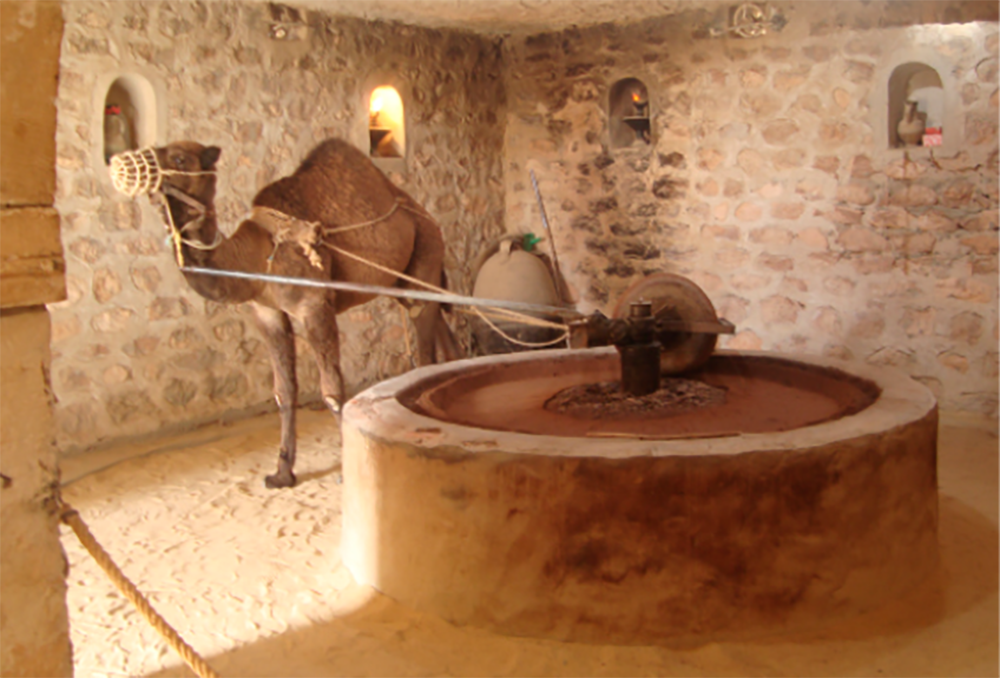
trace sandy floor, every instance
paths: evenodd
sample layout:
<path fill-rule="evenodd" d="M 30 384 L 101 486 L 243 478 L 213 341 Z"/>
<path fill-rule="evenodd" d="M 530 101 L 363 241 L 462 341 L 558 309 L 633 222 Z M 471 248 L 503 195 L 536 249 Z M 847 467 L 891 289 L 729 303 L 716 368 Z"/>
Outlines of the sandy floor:
<path fill-rule="evenodd" d="M 943 416 L 940 445 L 940 539 L 944 572 L 905 600 L 816 633 L 739 643 L 708 643 L 695 647 L 636 647 L 581 645 L 499 636 L 475 629 L 459 628 L 402 606 L 372 590 L 355 585 L 339 560 L 340 516 L 339 436 L 328 414 L 304 410 L 300 418 L 299 480 L 294 490 L 266 491 L 261 479 L 275 467 L 278 420 L 273 414 L 226 426 L 209 427 L 187 435 L 83 455 L 63 462 L 64 498 L 78 508 L 99 541 L 164 617 L 223 676 L 404 676 L 427 675 L 496 676 L 720 676 L 724 675 L 825 676 L 998 676 L 998 444 L 995 423 Z M 188 676 L 192 674 L 105 577 L 65 526 L 63 540 L 70 564 L 68 599 L 77 676 Z"/>

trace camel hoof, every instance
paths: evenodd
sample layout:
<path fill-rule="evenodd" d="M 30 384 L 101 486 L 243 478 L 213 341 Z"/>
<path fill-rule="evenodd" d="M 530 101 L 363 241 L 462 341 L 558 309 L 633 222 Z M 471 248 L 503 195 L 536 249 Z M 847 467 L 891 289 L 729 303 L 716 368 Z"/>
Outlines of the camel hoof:
<path fill-rule="evenodd" d="M 295 474 L 289 471 L 286 475 L 280 472 L 266 476 L 264 483 L 268 489 L 277 489 L 289 487 L 294 487 L 296 483 L 296 479 Z"/>

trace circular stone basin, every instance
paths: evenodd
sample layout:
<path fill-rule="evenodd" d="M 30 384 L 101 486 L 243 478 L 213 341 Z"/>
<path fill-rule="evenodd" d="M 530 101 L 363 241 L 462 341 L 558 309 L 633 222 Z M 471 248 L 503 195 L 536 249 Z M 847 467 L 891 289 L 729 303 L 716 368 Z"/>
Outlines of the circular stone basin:
<path fill-rule="evenodd" d="M 663 402 L 620 409 L 619 413 L 557 405 L 569 389 L 620 378 L 617 351 L 611 348 L 506 354 L 422 368 L 372 387 L 348 402 L 343 414 L 344 518 L 343 559 L 355 578 L 404 603 L 457 623 L 475 625 L 503 633 L 588 642 L 649 644 L 669 640 L 748 636 L 811 625 L 870 608 L 902 594 L 937 568 L 936 401 L 927 389 L 896 370 L 816 358 L 791 359 L 760 352 L 718 351 L 700 371 L 687 374 Z M 707 397 L 684 398 L 697 391 L 723 395 Z"/>

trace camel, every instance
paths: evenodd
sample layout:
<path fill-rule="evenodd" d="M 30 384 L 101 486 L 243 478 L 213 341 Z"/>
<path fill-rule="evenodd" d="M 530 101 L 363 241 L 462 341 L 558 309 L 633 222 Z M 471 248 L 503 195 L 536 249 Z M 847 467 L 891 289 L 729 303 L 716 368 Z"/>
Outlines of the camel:
<path fill-rule="evenodd" d="M 383 286 L 418 287 L 417 280 L 443 287 L 444 244 L 439 226 L 416 201 L 390 181 L 362 152 L 341 139 L 329 139 L 316 146 L 292 175 L 269 184 L 255 196 L 251 213 L 227 239 L 218 227 L 213 205 L 220 148 L 185 140 L 131 154 L 145 153 L 145 171 L 157 180 L 145 191 L 163 207 L 163 216 L 180 266 L 330 281 L 335 280 Z M 291 317 L 299 320 L 319 367 L 322 399 L 338 421 L 345 397 L 341 370 L 337 314 L 373 299 L 375 295 L 183 272 L 188 284 L 201 296 L 220 303 L 251 303 L 258 327 L 268 347 L 274 373 L 274 396 L 280 413 L 281 439 L 277 471 L 264 479 L 268 489 L 295 486 L 297 383 L 295 369 L 295 347 Z M 407 309 L 416 331 L 418 366 L 461 357 L 461 352 L 436 303 L 400 301 Z M 377 266 L 359 261 L 357 255 Z"/>

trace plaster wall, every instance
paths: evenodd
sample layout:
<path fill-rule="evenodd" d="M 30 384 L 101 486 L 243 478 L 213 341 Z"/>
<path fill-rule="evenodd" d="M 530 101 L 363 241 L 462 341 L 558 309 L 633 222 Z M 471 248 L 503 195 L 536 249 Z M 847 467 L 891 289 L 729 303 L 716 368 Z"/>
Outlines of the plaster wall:
<path fill-rule="evenodd" d="M 706 291 L 720 314 L 736 324 L 739 333 L 720 342 L 725 347 L 827 355 L 899 367 L 932 389 L 944 408 L 997 415 L 997 7 L 991 3 L 850 3 L 768 2 L 786 22 L 763 38 L 709 37 L 709 28 L 727 26 L 726 6 L 711 4 L 667 18 L 510 38 L 505 42 L 504 63 L 508 103 L 504 157 L 507 230 L 539 232 L 542 224 L 528 172 L 536 171 L 563 270 L 582 311 L 609 310 L 631 283 L 656 270 L 689 276 Z M 887 87 L 893 67 L 916 56 L 940 68 L 952 126 L 946 148 L 889 149 L 885 139 Z M 648 89 L 652 122 L 650 142 L 613 149 L 608 127 L 609 91 L 623 78 L 639 78 Z"/>
<path fill-rule="evenodd" d="M 123 74 L 145 84 L 156 100 L 145 105 L 159 116 L 152 128 L 156 143 L 188 139 L 222 147 L 217 206 L 222 228 L 233 231 L 260 187 L 293 171 L 313 146 L 329 136 L 341 136 L 364 148 L 367 143 L 367 107 L 371 91 L 378 85 L 392 84 L 401 94 L 407 119 L 407 157 L 382 163 L 390 178 L 421 202 L 443 226 L 447 248 L 446 270 L 452 290 L 471 292 L 470 265 L 487 241 L 502 233 L 503 212 L 501 155 L 504 100 L 498 43 L 471 34 L 328 16 L 275 4 L 227 2 L 73 2 L 63 4 L 66 23 L 58 99 L 57 200 L 67 258 L 68 300 L 53 306 L 53 386 L 59 400 L 55 411 L 59 447 L 70 452 L 108 440 L 216 420 L 230 413 L 271 406 L 272 377 L 269 360 L 246 307 L 209 303 L 190 290 L 177 271 L 160 218 L 144 198 L 133 201 L 114 193 L 102 161 L 102 110 L 108 87 Z M 341 315 L 342 361 L 349 393 L 410 368 L 402 316 L 396 303 L 383 299 Z M 300 341 L 298 368 L 302 400 L 318 394 L 318 374 L 308 349 Z M 463 316 L 452 321 L 467 338 Z"/>
<path fill-rule="evenodd" d="M 50 319 L 43 304 L 64 298 L 63 263 L 58 236 L 58 220 L 52 207 L 54 184 L 55 96 L 62 25 L 61 9 L 56 2 L 0 2 L 0 165 L 0 444 L 0 572 L 0 676 L 72 676 L 72 662 L 66 607 L 66 561 L 60 545 L 55 497 L 58 486 L 58 466 L 53 432 L 52 395 L 49 382 L 50 352 Z"/>

